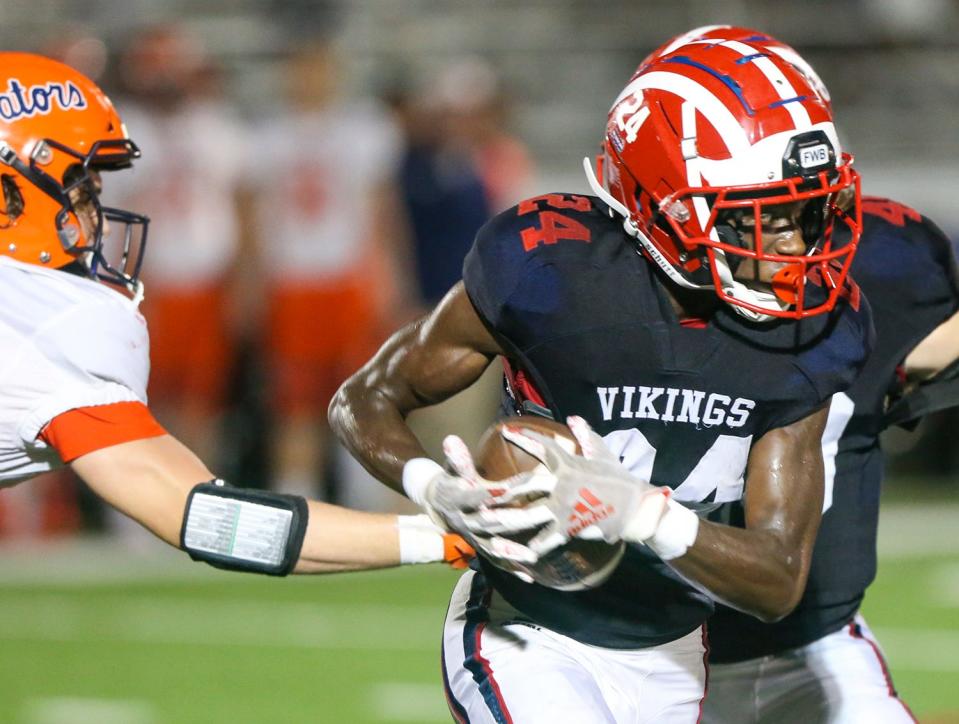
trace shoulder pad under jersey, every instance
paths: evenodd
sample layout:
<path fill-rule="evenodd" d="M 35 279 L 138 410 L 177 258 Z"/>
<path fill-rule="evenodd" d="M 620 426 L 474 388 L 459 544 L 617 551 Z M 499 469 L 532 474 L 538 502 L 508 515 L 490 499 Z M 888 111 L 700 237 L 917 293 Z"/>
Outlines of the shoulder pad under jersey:
<path fill-rule="evenodd" d="M 149 345 L 145 321 L 131 300 L 114 290 L 92 280 L 63 272 L 24 265 L 19 265 L 4 277 L 5 291 L 16 295 L 21 312 L 14 324 L 25 338 L 52 363 L 62 369 L 101 381 L 117 383 L 130 389 L 138 399 L 146 401 L 146 390 L 149 371 Z"/>
<path fill-rule="evenodd" d="M 809 379 L 820 401 L 830 399 L 834 394 L 847 390 L 852 386 L 866 362 L 875 344 L 875 332 L 871 308 L 866 298 L 851 280 L 846 279 L 846 292 L 831 314 L 830 320 L 814 343 L 802 347 L 795 361 Z"/>
<path fill-rule="evenodd" d="M 555 306 L 557 289 L 551 284 L 540 281 L 535 289 L 524 289 L 532 270 L 555 264 L 566 266 L 585 263 L 602 255 L 609 245 L 602 243 L 612 238 L 620 248 L 624 237 L 620 225 L 612 221 L 604 204 L 594 197 L 574 194 L 552 193 L 525 200 L 494 217 L 480 229 L 464 262 L 463 277 L 467 293 L 480 314 L 492 327 L 498 327 L 504 309 L 510 299 L 524 306 L 542 306 L 544 310 Z"/>
<path fill-rule="evenodd" d="M 147 329 L 144 319 L 131 305 L 110 303 L 102 300 L 98 303 L 91 302 L 78 307 L 37 339 L 37 345 L 52 360 L 66 366 L 71 366 L 96 379 L 119 384 L 129 388 L 139 400 L 146 402 L 146 390 L 149 372 L 149 346 Z"/>
<path fill-rule="evenodd" d="M 952 242 L 933 221 L 908 206 L 886 198 L 863 197 L 863 234 L 852 264 L 852 274 L 869 298 L 879 320 L 883 321 L 887 316 L 912 318 L 911 327 L 924 327 L 922 316 L 933 315 L 930 323 L 937 324 L 954 310 L 959 300 L 959 276 Z"/>

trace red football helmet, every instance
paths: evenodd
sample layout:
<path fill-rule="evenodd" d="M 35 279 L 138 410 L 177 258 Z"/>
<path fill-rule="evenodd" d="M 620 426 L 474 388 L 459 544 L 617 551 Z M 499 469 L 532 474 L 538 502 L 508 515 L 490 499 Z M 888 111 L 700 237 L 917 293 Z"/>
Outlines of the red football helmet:
<path fill-rule="evenodd" d="M 128 168 L 139 153 L 109 99 L 92 81 L 68 66 L 42 56 L 24 53 L 4 52 L 0 54 L 0 183 L 3 195 L 0 210 L 0 254 L 25 262 L 56 269 L 80 262 L 90 275 L 122 286 L 136 294 L 140 289 L 138 277 L 146 240 L 147 218 L 130 212 L 100 206 L 93 171 Z M 95 208 L 96 222 L 92 233 L 86 233 L 70 199 L 82 196 Z M 105 223 L 115 224 L 112 234 L 120 260 L 114 265 L 107 260 L 104 250 Z"/>
<path fill-rule="evenodd" d="M 739 41 L 762 46 L 765 50 L 782 58 L 797 69 L 817 91 L 828 105 L 832 102 L 827 88 L 811 65 L 792 47 L 758 30 L 728 25 L 710 25 L 693 29 L 668 41 L 648 55 L 642 62 L 637 70 L 656 58 L 669 53 L 682 45 L 694 42 L 708 42 Z"/>
<path fill-rule="evenodd" d="M 644 60 L 610 109 L 603 149 L 598 161 L 599 183 L 587 159 L 586 172 L 594 191 L 625 218 L 624 228 L 672 281 L 686 288 L 714 289 L 720 298 L 748 319 L 764 322 L 776 317 L 801 318 L 832 310 L 839 298 L 861 231 L 859 176 L 852 167 L 852 157 L 841 150 L 825 88 L 813 70 L 793 49 L 761 33 L 747 29 L 713 26 L 695 30 L 669 41 Z M 785 212 L 802 234 L 807 252 L 796 257 L 764 249 L 763 229 L 772 217 L 780 218 Z M 777 270 L 768 284 L 741 281 L 733 275 L 745 260 L 765 262 Z M 852 240 L 838 249 L 831 244 L 835 223 L 846 224 Z M 807 294 L 807 280 L 822 288 L 826 296 Z M 767 239 L 777 231 L 767 228 Z"/>

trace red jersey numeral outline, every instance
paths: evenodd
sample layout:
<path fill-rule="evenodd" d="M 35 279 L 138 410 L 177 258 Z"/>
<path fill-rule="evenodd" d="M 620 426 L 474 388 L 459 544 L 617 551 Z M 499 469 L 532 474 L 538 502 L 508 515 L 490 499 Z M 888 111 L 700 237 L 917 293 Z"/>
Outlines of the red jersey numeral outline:
<path fill-rule="evenodd" d="M 592 202 L 588 197 L 573 195 L 547 194 L 522 201 L 517 208 L 517 216 L 537 212 L 539 227 L 529 227 L 521 231 L 521 238 L 525 251 L 529 252 L 542 244 L 555 244 L 562 240 L 575 240 L 589 243 L 591 239 L 591 232 L 585 225 L 569 216 L 550 210 L 540 210 L 540 202 L 555 209 L 571 209 L 582 212 L 586 212 L 592 210 Z"/>
<path fill-rule="evenodd" d="M 859 312 L 861 301 L 861 291 L 858 285 L 848 274 L 839 292 L 839 297 L 845 299 L 853 310 Z M 825 270 L 820 267 L 815 267 L 808 272 L 806 277 L 807 281 L 818 287 L 824 287 L 823 273 L 832 274 L 833 272 L 837 274 L 841 273 L 841 266 L 836 262 L 829 263 L 829 269 Z"/>
<path fill-rule="evenodd" d="M 907 219 L 920 224 L 922 220 L 921 214 L 910 207 L 890 199 L 878 198 L 863 199 L 862 205 L 863 213 L 878 216 L 894 226 L 904 227 Z"/>

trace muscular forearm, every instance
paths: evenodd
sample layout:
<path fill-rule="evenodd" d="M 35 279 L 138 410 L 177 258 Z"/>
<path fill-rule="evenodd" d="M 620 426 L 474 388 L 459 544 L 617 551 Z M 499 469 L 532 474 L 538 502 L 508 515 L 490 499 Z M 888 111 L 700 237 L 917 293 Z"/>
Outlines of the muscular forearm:
<path fill-rule="evenodd" d="M 340 389 L 331 405 L 329 415 L 331 427 L 339 439 L 356 459 L 373 475 L 397 491 L 402 492 L 401 482 L 403 465 L 409 458 L 426 456 L 425 450 L 405 422 L 404 414 L 392 400 L 377 390 L 366 386 L 361 378 L 351 380 Z"/>
<path fill-rule="evenodd" d="M 461 286 L 457 285 L 430 316 L 412 323 L 395 333 L 371 360 L 341 387 L 330 404 L 329 415 L 331 429 L 363 466 L 375 476 L 400 492 L 403 465 L 408 459 L 425 456 L 425 450 L 405 422 L 406 416 L 413 410 L 438 403 L 461 391 L 476 381 L 500 350 L 478 318 Z"/>
<path fill-rule="evenodd" d="M 721 602 L 767 621 L 777 620 L 788 614 L 796 605 L 805 587 L 810 555 L 803 550 L 785 545 L 779 535 L 771 531 L 742 529 L 701 521 L 695 542 L 683 556 L 670 562 L 677 571 Z"/>
<path fill-rule="evenodd" d="M 180 548 L 180 535 L 188 496 L 195 486 L 214 477 L 204 464 L 183 445 L 169 435 L 110 446 L 81 457 L 72 463 L 74 470 L 90 485 L 91 489 L 109 503 L 139 522 L 169 544 Z M 390 567 L 406 563 L 425 563 L 443 561 L 445 552 L 443 532 L 419 517 L 361 512 L 308 500 L 308 522 L 294 573 L 314 573 Z"/>
<path fill-rule="evenodd" d="M 683 555 L 670 561 L 676 570 L 723 602 L 767 621 L 781 619 L 796 606 L 804 590 L 813 547 L 821 518 L 824 481 L 823 461 L 820 443 L 828 409 L 825 405 L 820 410 L 788 427 L 770 431 L 753 445 L 747 470 L 744 529 L 701 521 L 694 543 Z"/>

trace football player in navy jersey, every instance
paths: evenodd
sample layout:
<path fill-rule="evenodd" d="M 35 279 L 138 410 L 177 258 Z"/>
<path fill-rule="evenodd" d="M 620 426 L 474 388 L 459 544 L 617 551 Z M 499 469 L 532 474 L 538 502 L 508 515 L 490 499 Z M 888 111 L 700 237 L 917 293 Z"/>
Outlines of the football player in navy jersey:
<path fill-rule="evenodd" d="M 443 648 L 444 681 L 453 718 L 473 722 L 692 722 L 698 718 L 706 688 L 704 625 L 717 600 L 770 622 L 789 614 L 802 595 L 821 513 L 825 477 L 821 441 L 833 395 L 849 387 L 869 351 L 872 329 L 868 306 L 847 275 L 861 231 L 858 176 L 839 144 L 827 98 L 795 64 L 746 41 L 680 44 L 642 66 L 612 105 L 597 170 L 585 164 L 595 196 L 554 193 L 522 201 L 481 228 L 464 265 L 464 277 L 428 316 L 397 332 L 339 391 L 330 408 L 332 427 L 367 468 L 426 508 L 435 519 L 466 536 L 479 552 L 478 564 L 457 585 L 447 617 Z M 542 458 L 549 472 L 495 483 L 479 477 L 461 440 L 447 438 L 448 469 L 428 459 L 404 420 L 411 410 L 443 400 L 472 383 L 497 356 L 509 363 L 513 405 L 568 421 L 587 455 L 577 458 L 546 437 L 504 433 Z M 590 590 L 562 591 L 532 583 L 526 565 L 578 535 L 628 542 L 624 558 L 606 582 Z M 700 518 L 721 503 L 743 502 L 744 526 L 735 527 Z M 840 248 L 831 241 L 841 230 L 849 238 Z M 852 197 L 848 212 L 837 200 Z"/>
<path fill-rule="evenodd" d="M 951 242 L 928 218 L 895 201 L 873 197 L 862 198 L 863 229 L 851 273 L 871 303 L 877 335 L 875 347 L 854 386 L 834 397 L 823 441 L 826 475 L 824 514 L 814 550 L 806 591 L 794 611 L 778 623 L 767 623 L 723 605 L 709 621 L 710 661 L 709 693 L 702 720 L 710 724 L 734 722 L 825 722 L 836 724 L 911 722 L 914 718 L 896 693 L 880 648 L 858 610 L 876 571 L 876 537 L 883 466 L 879 435 L 888 424 L 913 422 L 924 413 L 957 403 L 954 363 L 959 357 L 959 284 Z M 689 32 L 672 43 L 705 42 L 745 39 L 790 60 L 828 95 L 812 68 L 790 46 L 750 29 L 713 26 Z M 737 502 L 724 507 L 717 517 L 741 526 L 744 508 Z"/>

